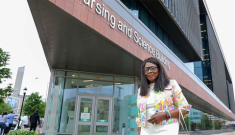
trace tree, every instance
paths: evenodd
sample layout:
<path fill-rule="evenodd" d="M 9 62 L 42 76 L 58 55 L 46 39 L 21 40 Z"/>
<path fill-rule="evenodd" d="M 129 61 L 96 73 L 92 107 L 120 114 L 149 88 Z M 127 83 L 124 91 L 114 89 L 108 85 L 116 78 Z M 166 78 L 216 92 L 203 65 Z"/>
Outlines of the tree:
<path fill-rule="evenodd" d="M 214 123 L 214 128 L 217 129 L 221 129 L 222 125 L 222 124 L 219 120 L 215 120 Z"/>
<path fill-rule="evenodd" d="M 203 114 L 201 118 L 201 123 L 199 125 L 199 129 L 202 130 L 211 130 L 213 127 L 212 122 L 206 114 Z"/>
<path fill-rule="evenodd" d="M 40 97 L 38 92 L 34 93 L 31 93 L 33 94 L 29 95 L 25 101 L 23 108 L 23 114 L 29 116 L 35 112 L 35 110 L 38 110 L 38 113 L 40 117 L 44 117 L 45 107 L 46 109 L 46 103 L 41 100 L 41 96 L 42 97 L 41 95 Z"/>
<path fill-rule="evenodd" d="M 7 61 L 8 62 L 10 58 L 10 55 L 6 52 L 4 52 L 0 47 L 0 84 L 2 84 L 4 80 L 4 79 L 8 79 L 11 78 L 11 73 L 9 68 L 6 68 L 6 65 L 8 65 Z M 12 84 L 7 84 L 9 85 L 5 88 L 0 88 L 0 103 L 1 103 L 5 102 L 2 100 L 8 96 L 10 96 L 13 91 Z"/>
<path fill-rule="evenodd" d="M 10 112 L 13 108 L 9 106 L 9 105 L 4 102 L 0 103 L 0 115 L 4 112 L 10 113 Z"/>

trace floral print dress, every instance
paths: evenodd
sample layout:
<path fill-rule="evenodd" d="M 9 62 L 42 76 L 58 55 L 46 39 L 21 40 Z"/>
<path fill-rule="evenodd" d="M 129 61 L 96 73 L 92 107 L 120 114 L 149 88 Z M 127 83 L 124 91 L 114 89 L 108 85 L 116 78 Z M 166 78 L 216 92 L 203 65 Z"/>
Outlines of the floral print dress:
<path fill-rule="evenodd" d="M 180 87 L 176 81 L 171 79 L 169 84 L 164 90 L 164 91 L 155 92 L 154 98 L 155 110 L 157 112 L 164 112 L 179 108 L 182 109 L 189 111 L 191 109 L 191 105 L 189 105 L 185 97 L 184 96 Z M 146 112 L 147 100 L 149 96 L 149 94 L 145 96 L 141 96 L 138 92 L 137 101 L 137 103 L 138 115 L 136 119 L 137 126 L 140 127 L 144 127 L 146 123 Z M 170 119 L 167 121 L 165 120 L 157 124 L 158 125 L 165 125 L 174 123 L 178 123 L 178 119 L 176 119 L 172 118 L 174 119 Z M 150 89 L 149 92 L 150 94 Z"/>

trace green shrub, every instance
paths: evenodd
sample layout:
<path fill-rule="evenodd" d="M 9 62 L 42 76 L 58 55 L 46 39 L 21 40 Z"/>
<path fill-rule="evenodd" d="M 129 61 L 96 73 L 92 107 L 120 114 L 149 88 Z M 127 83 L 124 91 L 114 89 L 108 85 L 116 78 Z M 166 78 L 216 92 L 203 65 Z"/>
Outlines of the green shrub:
<path fill-rule="evenodd" d="M 15 131 L 11 131 L 6 135 L 39 135 L 37 133 L 33 131 L 21 130 L 13 130 Z"/>

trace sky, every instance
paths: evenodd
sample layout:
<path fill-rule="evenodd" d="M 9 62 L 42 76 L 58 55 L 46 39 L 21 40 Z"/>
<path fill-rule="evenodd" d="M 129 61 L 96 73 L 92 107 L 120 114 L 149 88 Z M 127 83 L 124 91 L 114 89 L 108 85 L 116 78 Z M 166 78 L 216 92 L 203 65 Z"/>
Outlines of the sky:
<path fill-rule="evenodd" d="M 44 97 L 46 97 L 49 83 L 50 72 L 35 25 L 27 2 L 26 0 L 1 0 L 0 9 L 0 15 L 1 19 L 0 24 L 0 47 L 11 55 L 11 58 L 7 67 L 11 69 L 12 75 L 12 79 L 7 79 L 4 83 L 0 85 L 1 88 L 6 86 L 9 83 L 13 83 L 14 85 L 18 67 L 25 66 L 25 71 L 21 90 L 26 87 L 28 89 L 27 94 L 31 94 L 33 92 L 38 92 Z M 235 11 L 234 4 L 235 6 L 235 0 L 207 0 L 208 7 L 218 35 L 229 70 L 232 79 L 235 79 L 235 72 L 234 51 L 235 53 L 234 46 L 235 44 L 233 40 L 234 39 L 235 25 L 235 19 L 234 15 Z"/>
<path fill-rule="evenodd" d="M 6 86 L 6 84 L 11 83 L 14 85 L 18 67 L 25 66 L 25 71 L 22 84 L 22 89 L 27 88 L 28 90 L 26 94 L 30 94 L 33 92 L 39 92 L 45 98 L 50 76 L 50 72 L 42 47 L 31 13 L 28 4 L 26 0 L 1 0 L 0 9 L 0 15 L 1 19 L 0 26 L 0 46 L 4 51 L 8 52 L 11 56 L 8 67 L 11 69 L 12 75 L 12 79 L 6 81 L 3 85 Z"/>

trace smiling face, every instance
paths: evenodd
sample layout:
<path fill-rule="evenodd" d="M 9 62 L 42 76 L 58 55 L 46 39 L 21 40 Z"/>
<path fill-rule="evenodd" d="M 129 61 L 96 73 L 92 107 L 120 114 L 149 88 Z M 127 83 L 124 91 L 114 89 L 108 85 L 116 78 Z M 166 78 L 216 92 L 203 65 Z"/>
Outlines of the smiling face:
<path fill-rule="evenodd" d="M 145 72 L 144 70 L 146 78 L 152 83 L 155 83 L 159 74 L 159 70 L 157 66 L 158 65 L 156 65 L 152 63 L 148 62 L 146 63 L 144 69 L 145 67 Z"/>

